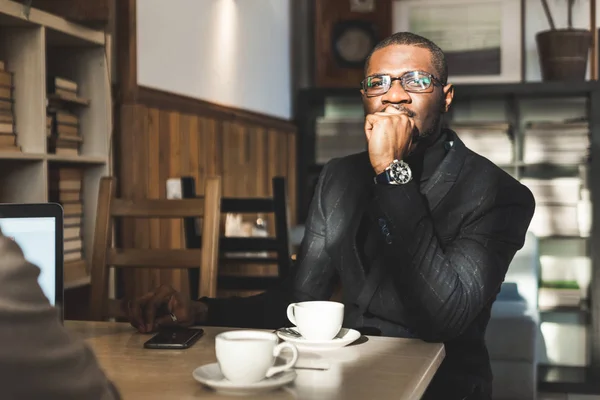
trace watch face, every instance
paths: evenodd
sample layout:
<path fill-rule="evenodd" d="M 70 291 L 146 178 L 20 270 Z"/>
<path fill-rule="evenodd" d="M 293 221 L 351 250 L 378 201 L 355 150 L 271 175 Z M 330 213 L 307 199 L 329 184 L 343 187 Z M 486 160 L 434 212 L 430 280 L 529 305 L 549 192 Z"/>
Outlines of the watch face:
<path fill-rule="evenodd" d="M 412 177 L 412 172 L 410 168 L 406 162 L 402 161 L 394 161 L 390 167 L 390 175 L 393 180 L 398 184 L 405 184 L 411 181 Z"/>

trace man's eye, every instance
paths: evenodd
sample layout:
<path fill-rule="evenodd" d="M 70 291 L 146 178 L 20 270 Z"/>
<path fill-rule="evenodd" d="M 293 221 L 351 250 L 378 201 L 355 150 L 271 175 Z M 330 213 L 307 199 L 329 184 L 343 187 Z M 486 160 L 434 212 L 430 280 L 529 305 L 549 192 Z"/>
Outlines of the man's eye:
<path fill-rule="evenodd" d="M 417 78 L 409 79 L 406 83 L 408 86 L 413 87 L 428 87 L 431 83 L 431 79 L 427 77 L 420 77 L 422 78 Z"/>
<path fill-rule="evenodd" d="M 368 83 L 368 87 L 372 88 L 374 87 L 378 87 L 382 85 L 383 83 L 381 79 L 377 78 L 371 78 Z"/>

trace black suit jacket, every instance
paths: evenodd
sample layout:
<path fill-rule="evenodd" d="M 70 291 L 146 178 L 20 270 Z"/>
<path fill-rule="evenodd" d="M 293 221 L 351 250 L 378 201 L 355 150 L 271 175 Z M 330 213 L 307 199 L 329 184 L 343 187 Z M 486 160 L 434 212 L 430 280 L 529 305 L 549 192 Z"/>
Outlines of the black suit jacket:
<path fill-rule="evenodd" d="M 446 357 L 428 391 L 429 398 L 462 399 L 477 390 L 472 399 L 490 397 L 491 372 L 484 337 L 492 306 L 513 256 L 522 247 L 535 207 L 533 196 L 527 188 L 491 162 L 471 151 L 450 131 L 453 145 L 439 166 L 422 187 L 414 180 L 405 185 L 377 185 L 373 183 L 374 174 L 366 152 L 330 161 L 323 169 L 311 204 L 297 265 L 284 284 L 255 297 L 229 299 L 202 299 L 209 303 L 209 324 L 274 329 L 288 324 L 285 311 L 289 302 L 330 298 L 336 277 L 341 280 L 346 311 L 345 326 L 356 328 L 370 327 L 387 336 L 415 337 L 425 340 L 445 343 Z M 377 256 L 366 266 L 360 260 L 356 234 L 365 210 L 376 236 Z M 382 272 L 367 309 L 362 311 L 355 303 L 374 269 Z"/>

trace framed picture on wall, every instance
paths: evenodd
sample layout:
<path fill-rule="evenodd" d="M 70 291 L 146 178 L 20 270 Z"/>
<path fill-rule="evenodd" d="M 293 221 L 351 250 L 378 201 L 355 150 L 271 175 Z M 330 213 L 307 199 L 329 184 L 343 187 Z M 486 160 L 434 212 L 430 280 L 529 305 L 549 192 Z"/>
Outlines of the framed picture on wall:
<path fill-rule="evenodd" d="M 449 81 L 456 83 L 489 83 L 522 82 L 522 76 L 522 0 L 395 0 L 393 6 L 393 32 L 408 31 L 425 37 L 436 43 L 446 54 L 449 71 Z"/>

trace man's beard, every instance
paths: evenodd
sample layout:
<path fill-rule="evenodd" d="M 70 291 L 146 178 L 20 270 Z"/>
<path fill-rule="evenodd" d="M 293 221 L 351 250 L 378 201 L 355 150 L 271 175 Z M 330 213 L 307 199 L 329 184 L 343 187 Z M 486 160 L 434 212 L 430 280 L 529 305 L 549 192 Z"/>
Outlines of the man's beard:
<path fill-rule="evenodd" d="M 419 132 L 417 129 L 416 135 L 413 136 L 413 140 L 415 143 L 424 142 L 430 142 L 434 140 L 441 131 L 442 112 L 445 108 L 445 98 L 442 96 L 438 105 L 438 109 L 432 122 L 431 126 L 424 132 Z"/>
<path fill-rule="evenodd" d="M 426 142 L 435 137 L 439 133 L 442 116 L 441 113 L 438 113 L 432 123 L 428 130 L 421 132 L 416 129 L 416 133 L 413 137 L 413 141 L 416 143 L 421 142 Z"/>

